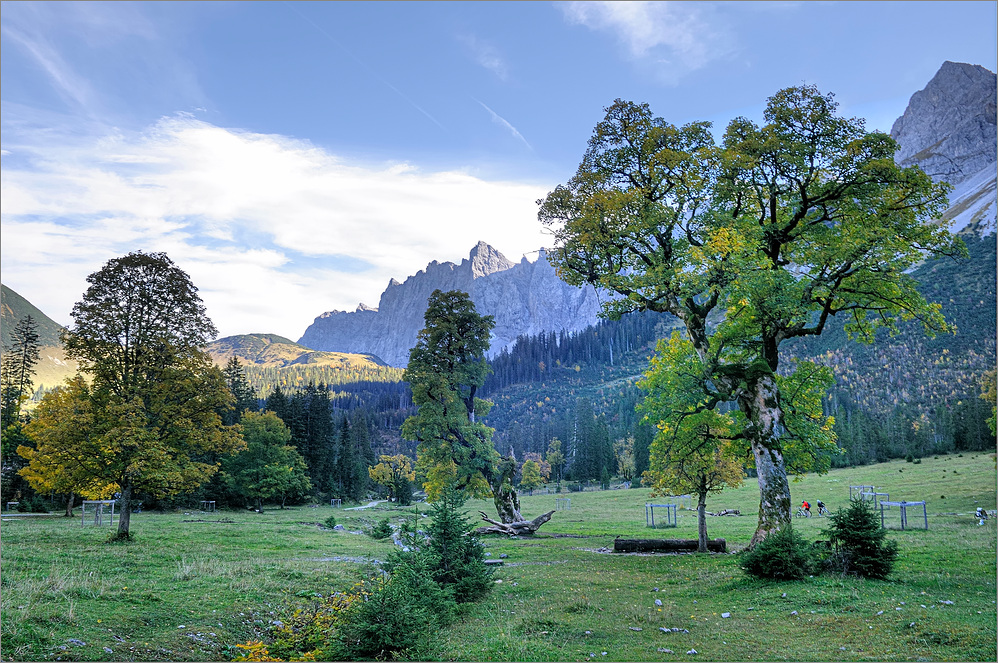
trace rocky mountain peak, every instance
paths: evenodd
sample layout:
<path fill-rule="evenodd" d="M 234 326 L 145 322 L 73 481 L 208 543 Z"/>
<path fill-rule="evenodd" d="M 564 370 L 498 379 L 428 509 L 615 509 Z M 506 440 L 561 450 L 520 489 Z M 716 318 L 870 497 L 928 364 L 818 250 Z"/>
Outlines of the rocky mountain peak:
<path fill-rule="evenodd" d="M 515 265 L 500 252 L 483 241 L 479 241 L 477 245 L 470 252 L 468 262 L 469 262 L 473 278 L 477 278 L 509 269 Z"/>
<path fill-rule="evenodd" d="M 996 123 L 996 75 L 982 66 L 946 61 L 925 87 L 913 95 L 903 115 L 892 125 L 891 136 L 900 144 L 895 159 L 903 166 L 918 165 L 935 181 L 944 181 L 956 185 L 998 162 Z"/>

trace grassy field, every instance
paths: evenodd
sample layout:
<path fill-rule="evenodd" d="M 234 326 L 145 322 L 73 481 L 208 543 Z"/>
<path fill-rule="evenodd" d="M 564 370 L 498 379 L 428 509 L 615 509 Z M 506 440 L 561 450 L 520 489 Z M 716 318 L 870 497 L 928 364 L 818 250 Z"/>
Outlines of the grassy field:
<path fill-rule="evenodd" d="M 824 575 L 801 582 L 762 582 L 745 576 L 737 554 L 665 555 L 609 554 L 615 536 L 695 538 L 695 512 L 679 510 L 678 528 L 651 530 L 645 526 L 646 489 L 567 493 L 572 509 L 558 512 L 535 539 L 485 539 L 490 556 L 507 555 L 494 592 L 439 635 L 432 658 L 443 660 L 695 660 L 741 660 L 996 660 L 996 521 L 979 528 L 973 514 L 975 507 L 996 508 L 995 455 L 981 453 L 925 458 L 920 465 L 899 461 L 811 476 L 791 485 L 794 501 L 822 499 L 833 511 L 847 503 L 850 485 L 874 485 L 893 500 L 928 501 L 929 530 L 892 531 L 902 550 L 893 576 L 883 582 Z M 108 544 L 109 528 L 81 527 L 79 519 L 2 519 L 2 588 L 0 656 L 5 660 L 225 660 L 233 644 L 265 636 L 268 624 L 293 604 L 343 588 L 375 569 L 372 561 L 383 558 L 392 545 L 357 533 L 387 515 L 397 520 L 411 511 L 383 505 L 364 510 L 334 510 L 326 507 L 246 512 L 134 514 L 132 542 Z M 741 509 L 742 517 L 709 517 L 709 536 L 727 539 L 729 552 L 744 548 L 755 527 L 758 492 L 750 479 L 743 488 L 710 497 L 707 510 Z M 530 516 L 555 508 L 554 494 L 522 497 L 522 512 Z M 827 518 L 794 521 L 806 539 L 819 539 Z M 346 531 L 329 531 L 318 525 L 333 512 Z M 491 510 L 487 502 L 468 502 L 468 511 Z"/>

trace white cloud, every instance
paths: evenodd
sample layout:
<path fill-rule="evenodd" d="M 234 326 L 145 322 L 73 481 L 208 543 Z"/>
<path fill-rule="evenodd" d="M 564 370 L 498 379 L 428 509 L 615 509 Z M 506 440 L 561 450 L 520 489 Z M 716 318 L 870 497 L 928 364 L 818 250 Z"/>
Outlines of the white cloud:
<path fill-rule="evenodd" d="M 630 59 L 648 62 L 658 66 L 660 78 L 673 82 L 683 74 L 701 68 L 711 61 L 727 54 L 731 49 L 725 30 L 712 15 L 710 5 L 702 3 L 653 2 L 633 1 L 591 2 L 561 2 L 559 6 L 569 22 L 583 25 L 593 30 L 609 31 L 624 45 Z"/>
<path fill-rule="evenodd" d="M 3 281 L 61 323 L 69 323 L 69 309 L 86 287 L 84 279 L 110 258 L 135 250 L 164 251 L 191 275 L 222 335 L 269 331 L 297 339 L 316 315 L 331 309 L 353 310 L 360 301 L 375 306 L 390 278 L 404 279 L 433 259 L 459 262 L 480 239 L 488 242 L 514 260 L 550 241 L 536 220 L 535 200 L 546 194 L 548 187 L 522 183 L 485 181 L 460 171 L 424 172 L 410 164 L 367 165 L 347 162 L 309 143 L 280 136 L 225 129 L 185 115 L 164 119 L 141 135 L 118 134 L 74 145 L 63 142 L 4 146 L 19 165 L 4 166 L 0 179 Z"/>

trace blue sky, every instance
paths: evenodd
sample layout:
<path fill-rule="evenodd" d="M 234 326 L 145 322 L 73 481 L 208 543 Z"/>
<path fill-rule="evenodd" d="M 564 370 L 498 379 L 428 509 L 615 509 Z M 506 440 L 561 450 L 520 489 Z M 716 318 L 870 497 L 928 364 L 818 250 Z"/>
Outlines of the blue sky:
<path fill-rule="evenodd" d="M 806 82 L 835 93 L 843 114 L 868 118 L 868 128 L 888 131 L 912 94 L 926 85 L 945 59 L 996 68 L 996 2 L 396 3 L 53 3 L 3 2 L 0 14 L 0 139 L 2 143 L 0 257 L 3 281 L 62 324 L 86 286 L 85 277 L 113 257 L 135 250 L 164 251 L 192 277 L 222 335 L 272 331 L 297 340 L 314 317 L 330 309 L 353 310 L 359 301 L 374 306 L 390 278 L 403 279 L 434 260 L 459 262 L 482 239 L 517 261 L 551 242 L 536 219 L 536 199 L 573 175 L 593 127 L 616 97 L 645 103 L 671 123 L 710 119 L 718 131 L 739 114 L 758 120 L 767 97 L 781 88 Z"/>

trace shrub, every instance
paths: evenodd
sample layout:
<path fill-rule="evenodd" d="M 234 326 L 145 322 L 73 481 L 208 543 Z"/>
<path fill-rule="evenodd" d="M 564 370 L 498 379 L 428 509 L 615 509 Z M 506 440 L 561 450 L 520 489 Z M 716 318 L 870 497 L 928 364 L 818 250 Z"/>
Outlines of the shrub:
<path fill-rule="evenodd" d="M 324 522 L 324 526 L 329 529 L 333 529 L 337 524 L 336 519 L 334 515 L 330 515 Z"/>
<path fill-rule="evenodd" d="M 436 627 L 448 623 L 453 615 L 454 601 L 433 580 L 426 555 L 412 554 L 400 559 L 388 577 L 375 581 L 366 600 L 354 603 L 345 612 L 334 643 L 326 653 L 331 657 L 326 660 L 350 660 L 398 658 L 397 653 L 406 658 L 419 659 Z"/>
<path fill-rule="evenodd" d="M 16 510 L 23 513 L 47 513 L 49 510 L 46 502 L 40 495 L 32 495 L 26 498 L 22 498 L 17 505 Z"/>
<path fill-rule="evenodd" d="M 816 565 L 814 559 L 810 554 L 812 550 L 806 541 L 793 530 L 792 526 L 788 524 L 786 528 L 771 534 L 753 548 L 743 553 L 743 567 L 747 573 L 756 577 L 780 580 L 797 580 L 812 574 Z"/>
<path fill-rule="evenodd" d="M 882 527 L 872 506 L 863 501 L 853 500 L 846 509 L 841 509 L 830 515 L 831 527 L 823 531 L 835 547 L 835 552 L 828 561 L 828 568 L 841 573 L 873 578 L 884 578 L 890 573 L 898 555 L 898 542 L 886 540 L 886 531 Z"/>
<path fill-rule="evenodd" d="M 370 536 L 375 539 L 379 540 L 387 538 L 392 535 L 392 529 L 389 523 L 389 518 L 385 517 L 374 526 L 370 532 Z"/>

